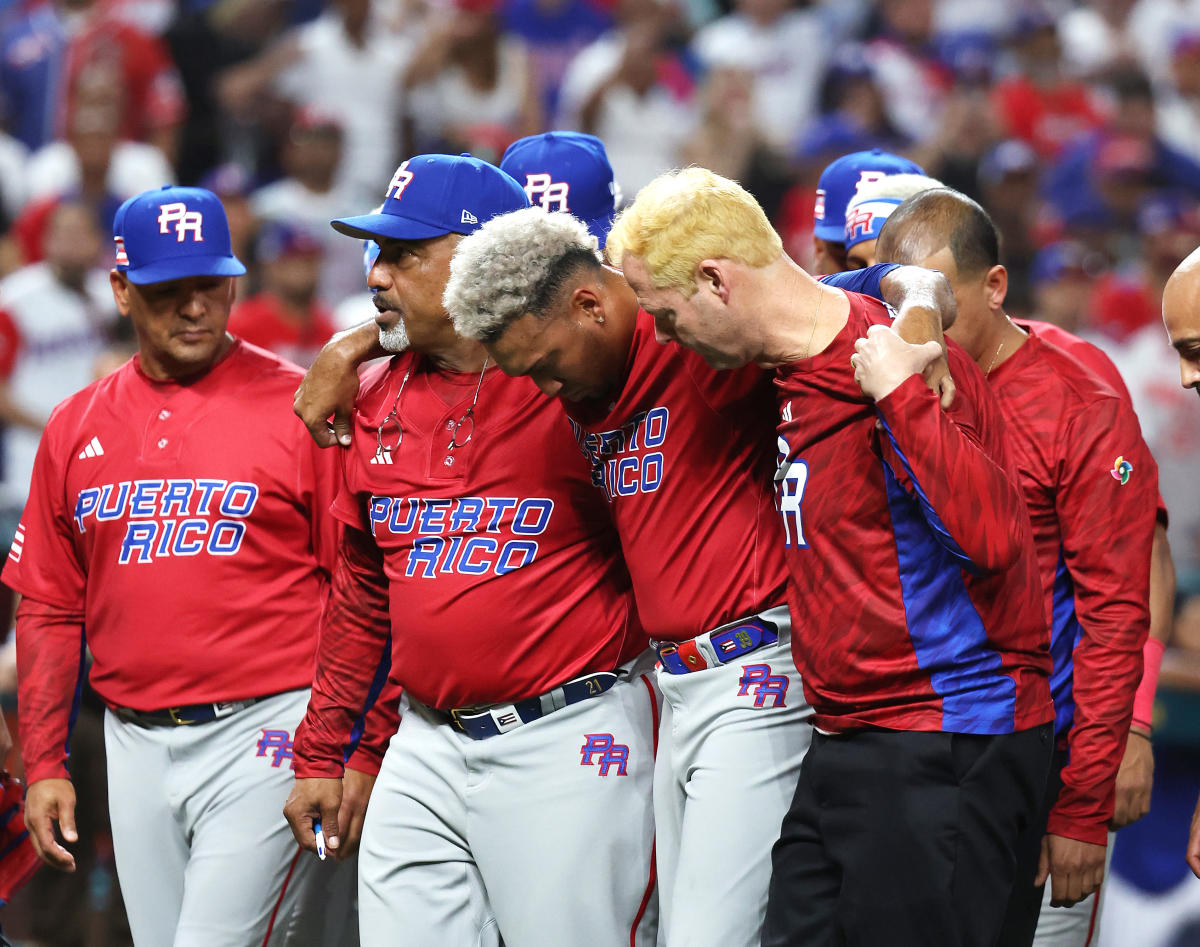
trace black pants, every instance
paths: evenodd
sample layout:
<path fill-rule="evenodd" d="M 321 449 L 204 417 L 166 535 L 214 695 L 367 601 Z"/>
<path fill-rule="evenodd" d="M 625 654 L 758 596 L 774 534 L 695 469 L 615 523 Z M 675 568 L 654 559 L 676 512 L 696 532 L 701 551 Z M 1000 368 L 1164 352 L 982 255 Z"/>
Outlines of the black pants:
<path fill-rule="evenodd" d="M 830 738 L 817 733 L 803 763 L 797 789 L 773 852 L 773 870 L 762 943 L 766 947 L 995 947 L 1018 868 L 1029 846 L 1040 844 L 1042 805 L 1052 752 L 1052 724 L 1030 730 L 1001 736 L 871 730 Z"/>
<path fill-rule="evenodd" d="M 1057 799 L 1062 787 L 1061 773 L 1068 759 L 1067 751 L 1055 749 L 1039 819 L 1040 829 L 1036 843 L 1031 852 L 1026 852 L 1018 864 L 1018 875 L 1011 894 L 1001 937 L 997 942 L 998 947 L 1026 947 L 1032 943 L 1035 935 L 1042 906 L 1044 887 L 1034 885 L 1041 848 L 1041 837 L 1044 836 L 1049 814 Z"/>

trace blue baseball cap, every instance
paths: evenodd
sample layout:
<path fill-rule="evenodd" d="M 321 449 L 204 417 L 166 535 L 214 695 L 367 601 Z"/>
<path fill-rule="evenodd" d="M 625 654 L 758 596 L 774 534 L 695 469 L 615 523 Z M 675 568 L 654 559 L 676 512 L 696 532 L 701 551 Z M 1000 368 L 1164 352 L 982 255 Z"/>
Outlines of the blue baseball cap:
<path fill-rule="evenodd" d="M 885 176 L 899 174 L 926 174 L 919 165 L 903 157 L 876 148 L 842 156 L 829 164 L 819 178 L 814 214 L 815 220 L 814 234 L 817 238 L 836 243 L 843 243 L 846 210 L 859 186 Z"/>
<path fill-rule="evenodd" d="M 470 234 L 493 217 L 529 206 L 529 201 L 519 184 L 499 168 L 469 155 L 426 154 L 411 158 L 400 165 L 389 184 L 381 209 L 371 214 L 335 219 L 330 223 L 339 233 L 362 240 L 393 239 L 420 240 L 442 236 L 449 233 Z"/>
<path fill-rule="evenodd" d="M 247 272 L 244 266 L 233 254 L 227 217 L 220 199 L 209 190 L 193 187 L 164 186 L 129 198 L 117 210 L 113 223 L 117 268 L 134 284 L 141 285 L 195 276 L 235 277 Z"/>
<path fill-rule="evenodd" d="M 522 138 L 512 143 L 504 154 L 499 166 L 520 183 L 532 204 L 546 210 L 567 212 L 584 222 L 603 248 L 615 215 L 617 191 L 613 170 L 602 141 L 593 135 L 569 131 L 554 131 Z"/>

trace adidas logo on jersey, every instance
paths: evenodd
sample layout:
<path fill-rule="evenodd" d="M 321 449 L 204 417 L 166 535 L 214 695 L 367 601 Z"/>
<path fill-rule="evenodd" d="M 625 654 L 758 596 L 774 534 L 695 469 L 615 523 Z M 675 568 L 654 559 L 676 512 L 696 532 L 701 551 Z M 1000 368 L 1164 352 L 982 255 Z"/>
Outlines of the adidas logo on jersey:
<path fill-rule="evenodd" d="M 393 464 L 391 453 L 390 449 L 377 448 L 376 453 L 369 462 L 371 464 L 382 464 L 389 465 Z"/>
<path fill-rule="evenodd" d="M 81 460 L 89 458 L 94 458 L 103 455 L 104 451 L 97 437 L 94 436 L 82 452 L 79 453 L 78 458 Z"/>
<path fill-rule="evenodd" d="M 10 548 L 9 558 L 16 562 L 20 562 L 23 550 L 23 545 L 25 538 L 24 534 L 25 528 L 23 523 L 19 522 Z"/>

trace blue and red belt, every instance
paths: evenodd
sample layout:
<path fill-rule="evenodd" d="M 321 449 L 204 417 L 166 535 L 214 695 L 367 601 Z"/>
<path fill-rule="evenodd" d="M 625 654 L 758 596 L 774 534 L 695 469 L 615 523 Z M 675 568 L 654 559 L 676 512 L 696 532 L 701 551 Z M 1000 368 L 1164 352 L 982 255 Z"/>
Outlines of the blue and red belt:
<path fill-rule="evenodd" d="M 779 640 L 778 626 L 757 615 L 729 624 L 682 642 L 655 642 L 654 646 L 663 669 L 672 674 L 686 674 L 729 663 L 766 645 L 773 644 Z"/>

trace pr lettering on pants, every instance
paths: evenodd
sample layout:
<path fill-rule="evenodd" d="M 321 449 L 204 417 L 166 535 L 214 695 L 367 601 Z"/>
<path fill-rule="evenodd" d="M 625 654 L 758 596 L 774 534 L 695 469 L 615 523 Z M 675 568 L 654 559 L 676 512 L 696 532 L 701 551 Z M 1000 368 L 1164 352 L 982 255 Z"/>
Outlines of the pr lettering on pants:
<path fill-rule="evenodd" d="M 271 767 L 279 768 L 284 760 L 291 761 L 288 767 L 294 769 L 293 740 L 291 733 L 286 730 L 265 729 L 261 730 L 262 736 L 257 743 L 256 757 L 271 757 Z"/>
<path fill-rule="evenodd" d="M 612 734 L 601 733 L 599 734 L 586 734 L 584 743 L 581 749 L 581 766 L 599 766 L 599 776 L 607 776 L 612 768 L 616 766 L 616 775 L 626 776 L 629 753 L 629 748 L 627 744 L 616 743 Z"/>
<path fill-rule="evenodd" d="M 769 707 L 776 708 L 786 707 L 786 697 L 790 681 L 786 675 L 774 675 L 769 664 L 743 665 L 743 673 L 739 681 L 738 696 L 754 696 L 754 707 L 759 708 Z M 769 698 L 773 703 L 766 703 Z"/>

